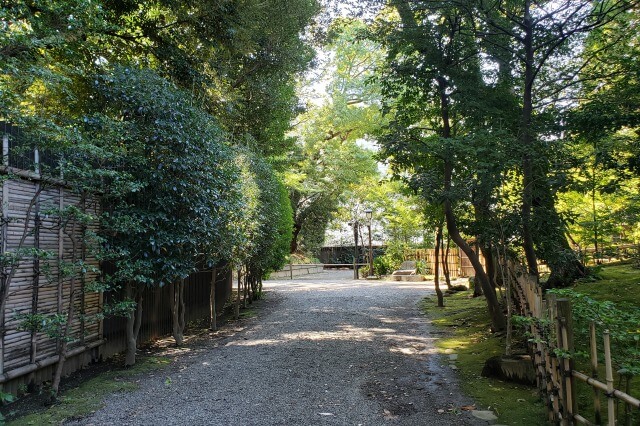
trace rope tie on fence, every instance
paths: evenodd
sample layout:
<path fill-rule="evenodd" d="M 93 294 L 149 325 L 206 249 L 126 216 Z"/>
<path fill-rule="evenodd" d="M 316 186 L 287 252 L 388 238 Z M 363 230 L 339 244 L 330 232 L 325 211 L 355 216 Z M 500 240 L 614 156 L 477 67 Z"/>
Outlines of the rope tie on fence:
<path fill-rule="evenodd" d="M 564 378 L 569 378 L 573 377 L 573 372 L 570 370 L 563 370 L 561 373 Z"/>

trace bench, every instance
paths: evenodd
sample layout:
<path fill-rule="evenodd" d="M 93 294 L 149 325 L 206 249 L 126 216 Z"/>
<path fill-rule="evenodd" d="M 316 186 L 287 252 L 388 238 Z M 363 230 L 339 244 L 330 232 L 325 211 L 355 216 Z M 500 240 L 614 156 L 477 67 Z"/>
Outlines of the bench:
<path fill-rule="evenodd" d="M 417 275 L 417 268 L 416 261 L 403 261 L 398 270 L 397 270 L 392 273 L 392 279 L 396 281 L 422 281 L 423 279 L 422 275 Z"/>

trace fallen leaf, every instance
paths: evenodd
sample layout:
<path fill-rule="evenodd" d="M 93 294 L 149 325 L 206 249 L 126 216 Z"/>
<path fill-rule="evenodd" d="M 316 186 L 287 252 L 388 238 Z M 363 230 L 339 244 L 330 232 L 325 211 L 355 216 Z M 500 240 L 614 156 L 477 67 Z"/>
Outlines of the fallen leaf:
<path fill-rule="evenodd" d="M 476 409 L 476 408 L 475 404 L 471 405 L 466 405 L 461 407 L 461 410 L 466 411 L 472 411 Z"/>

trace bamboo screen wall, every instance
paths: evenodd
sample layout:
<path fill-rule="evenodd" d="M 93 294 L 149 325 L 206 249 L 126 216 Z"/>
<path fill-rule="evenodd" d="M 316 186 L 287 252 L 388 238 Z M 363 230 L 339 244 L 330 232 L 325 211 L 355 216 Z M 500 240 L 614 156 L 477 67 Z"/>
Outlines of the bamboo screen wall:
<path fill-rule="evenodd" d="M 76 292 L 70 295 L 72 277 L 64 277 L 59 266 L 71 261 L 75 255 L 78 261 L 82 260 L 88 265 L 99 266 L 97 261 L 80 239 L 81 230 L 79 225 L 62 227 L 56 213 L 69 206 L 75 206 L 87 212 L 96 213 L 96 201 L 88 202 L 58 185 L 50 185 L 42 180 L 12 176 L 1 183 L 2 226 L 0 236 L 3 254 L 14 255 L 22 250 L 35 248 L 46 251 L 47 256 L 38 256 L 33 253 L 26 253 L 18 257 L 20 261 L 12 266 L 5 263 L 1 277 L 3 287 L 8 285 L 4 312 L 0 312 L 0 377 L 4 382 L 12 372 L 28 365 L 45 364 L 57 354 L 59 339 L 50 337 L 43 333 L 20 330 L 21 314 L 65 314 L 70 303 L 74 303 L 77 314 L 72 326 L 73 343 L 69 344 L 69 350 L 101 340 L 101 325 L 94 317 L 101 309 L 101 296 L 97 293 L 84 291 L 84 284 L 96 279 L 97 274 L 89 268 L 81 278 L 76 276 Z"/>
<path fill-rule="evenodd" d="M 451 278 L 466 277 L 475 275 L 474 270 L 469 260 L 463 252 L 456 247 L 450 248 L 446 261 L 448 266 Z M 405 260 L 420 260 L 425 261 L 431 274 L 435 269 L 435 249 L 418 249 L 416 250 L 412 250 L 405 253 Z M 440 259 L 440 274 L 443 274 L 443 264 L 441 256 Z M 484 258 L 481 256 L 481 262 L 484 267 Z"/>

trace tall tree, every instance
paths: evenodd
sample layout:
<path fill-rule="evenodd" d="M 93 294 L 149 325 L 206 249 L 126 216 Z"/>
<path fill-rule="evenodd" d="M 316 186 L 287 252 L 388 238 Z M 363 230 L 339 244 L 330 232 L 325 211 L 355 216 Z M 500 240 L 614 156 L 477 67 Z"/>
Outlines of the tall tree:
<path fill-rule="evenodd" d="M 504 319 L 491 280 L 482 267 L 478 255 L 463 236 L 456 210 L 461 200 L 471 194 L 465 191 L 464 179 L 456 180 L 463 176 L 478 184 L 474 193 L 484 195 L 469 200 L 476 203 L 490 204 L 489 195 L 501 181 L 504 165 L 495 163 L 491 172 L 486 166 L 473 170 L 474 163 L 465 165 L 462 161 L 470 151 L 482 149 L 489 138 L 499 140 L 504 137 L 491 128 L 490 119 L 497 110 L 503 113 L 508 126 L 509 113 L 490 104 L 498 99 L 490 94 L 482 78 L 479 52 L 474 39 L 466 32 L 471 24 L 463 10 L 452 4 L 441 3 L 439 8 L 417 2 L 393 2 L 398 14 L 396 20 L 391 19 L 382 25 L 379 33 L 385 41 L 389 54 L 386 68 L 381 76 L 387 108 L 395 114 L 390 129 L 382 140 L 385 153 L 398 174 L 407 178 L 410 184 L 430 203 L 442 206 L 448 232 L 452 239 L 469 257 L 485 292 L 494 328 L 500 331 L 504 326 Z M 488 127 L 483 136 L 471 137 L 468 132 L 481 127 Z M 489 186 L 481 192 L 477 190 L 483 185 Z"/>
<path fill-rule="evenodd" d="M 606 0 L 589 2 L 561 1 L 540 1 L 526 0 L 522 2 L 494 0 L 463 3 L 469 13 L 477 22 L 475 34 L 488 46 L 487 51 L 498 64 L 513 64 L 518 78 L 514 80 L 514 90 L 521 95 L 520 120 L 518 134 L 522 155 L 522 202 L 521 207 L 523 246 L 530 274 L 538 275 L 536 258 L 540 257 L 548 263 L 552 271 L 547 283 L 549 287 L 566 285 L 584 273 L 584 268 L 569 247 L 564 226 L 555 209 L 554 188 L 550 179 L 551 160 L 548 156 L 552 140 L 543 138 L 545 113 L 551 112 L 551 107 L 562 108 L 561 100 L 572 97 L 572 90 L 579 82 L 579 72 L 589 59 L 576 56 L 573 51 L 581 49 L 583 40 L 588 33 L 603 26 L 638 2 L 623 0 Z"/>
<path fill-rule="evenodd" d="M 325 67 L 326 74 L 314 83 L 326 87 L 326 97 L 310 101 L 306 111 L 298 116 L 292 134 L 299 140 L 291 155 L 290 168 L 285 177 L 285 182 L 289 188 L 294 214 L 294 231 L 291 247 L 292 253 L 296 251 L 303 240 L 307 250 L 317 248 L 322 242 L 328 222 L 337 211 L 344 192 L 368 177 L 376 175 L 376 166 L 372 150 L 361 143 L 378 129 L 382 121 L 376 87 L 367 85 L 366 81 L 373 73 L 376 61 L 380 60 L 381 54 L 371 41 L 363 39 L 357 35 L 364 29 L 364 24 L 358 21 L 340 21 L 333 25 L 330 47 L 331 57 Z"/>

